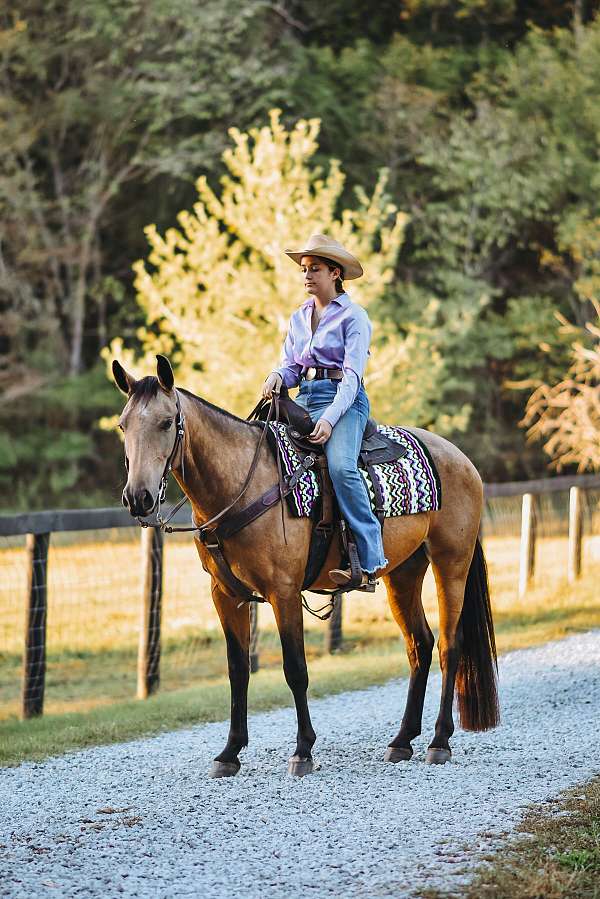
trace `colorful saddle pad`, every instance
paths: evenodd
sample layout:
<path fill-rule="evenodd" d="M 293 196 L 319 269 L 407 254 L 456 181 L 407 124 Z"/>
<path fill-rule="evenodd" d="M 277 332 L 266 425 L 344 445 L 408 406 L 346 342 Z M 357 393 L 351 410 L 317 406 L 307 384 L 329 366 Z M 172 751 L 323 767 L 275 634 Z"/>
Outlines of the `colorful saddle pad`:
<path fill-rule="evenodd" d="M 391 517 L 441 509 L 441 485 L 438 473 L 428 450 L 420 440 L 403 428 L 378 425 L 378 432 L 403 445 L 407 451 L 400 459 L 372 466 L 381 488 L 385 517 Z M 297 517 L 312 517 L 319 498 L 319 481 L 315 472 L 310 468 L 300 478 L 287 499 L 292 514 Z M 284 474 L 288 476 L 299 467 L 301 459 L 296 449 L 289 439 L 286 425 L 271 422 L 270 427 L 279 444 Z M 369 472 L 359 467 L 366 484 L 373 510 L 375 510 L 375 492 Z"/>

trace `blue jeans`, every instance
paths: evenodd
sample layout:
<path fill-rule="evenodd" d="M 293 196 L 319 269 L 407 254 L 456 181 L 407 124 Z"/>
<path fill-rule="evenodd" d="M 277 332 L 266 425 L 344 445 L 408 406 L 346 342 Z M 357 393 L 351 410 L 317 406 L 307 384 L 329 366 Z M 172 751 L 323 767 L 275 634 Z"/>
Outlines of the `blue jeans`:
<path fill-rule="evenodd" d="M 330 474 L 340 511 L 354 534 L 362 570 L 371 574 L 388 564 L 385 558 L 380 525 L 372 510 L 366 486 L 357 466 L 362 438 L 369 414 L 369 401 L 362 385 L 353 404 L 339 420 L 333 429 L 331 436 L 324 446 Z M 308 411 L 315 423 L 336 396 L 337 382 L 329 379 L 302 382 L 296 402 Z"/>

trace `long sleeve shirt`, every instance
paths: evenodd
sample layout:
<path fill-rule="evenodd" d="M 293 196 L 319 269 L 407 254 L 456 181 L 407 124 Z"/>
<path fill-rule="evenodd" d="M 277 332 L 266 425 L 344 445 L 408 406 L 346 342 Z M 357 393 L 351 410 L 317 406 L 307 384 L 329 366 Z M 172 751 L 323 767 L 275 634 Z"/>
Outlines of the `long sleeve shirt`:
<path fill-rule="evenodd" d="M 333 427 L 355 400 L 367 362 L 372 328 L 366 311 L 343 293 L 328 304 L 313 335 L 311 322 L 315 301 L 311 296 L 292 314 L 282 354 L 280 367 L 274 370 L 280 373 L 286 386 L 292 387 L 298 384 L 303 371 L 310 367 L 340 368 L 343 372 L 335 398 L 320 417 L 325 420 Z"/>

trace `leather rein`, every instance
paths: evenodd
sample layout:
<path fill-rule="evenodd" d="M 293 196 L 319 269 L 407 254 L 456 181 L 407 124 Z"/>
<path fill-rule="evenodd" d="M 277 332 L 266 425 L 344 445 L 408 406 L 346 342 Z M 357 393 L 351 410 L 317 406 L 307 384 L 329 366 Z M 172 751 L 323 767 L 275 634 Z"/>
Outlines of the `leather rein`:
<path fill-rule="evenodd" d="M 255 422 L 262 426 L 261 434 L 246 478 L 238 495 L 227 505 L 208 520 L 198 525 L 194 522 L 191 527 L 173 527 L 169 523 L 177 512 L 190 498 L 185 494 L 164 519 L 161 514 L 161 507 L 165 499 L 168 480 L 177 454 L 181 448 L 182 481 L 184 479 L 185 421 L 181 408 L 178 393 L 176 389 L 176 432 L 173 447 L 164 467 L 155 504 L 149 514 L 156 510 L 156 520 L 160 529 L 167 533 L 182 532 L 194 532 L 210 553 L 224 582 L 240 597 L 242 601 L 264 601 L 260 595 L 246 586 L 232 571 L 222 552 L 221 540 L 232 535 L 263 514 L 276 503 L 280 502 L 284 539 L 287 544 L 285 525 L 284 499 L 293 489 L 301 476 L 315 464 L 316 454 L 309 453 L 286 480 L 283 475 L 278 441 L 276 456 L 279 481 L 247 507 L 231 516 L 227 515 L 245 494 L 251 482 L 257 467 L 261 449 L 271 422 L 279 420 L 279 392 L 273 392 L 266 419 Z M 247 420 L 255 419 L 263 405 L 262 399 L 248 416 Z M 145 528 L 157 526 L 138 516 L 138 523 Z"/>
<path fill-rule="evenodd" d="M 148 514 L 152 514 L 156 509 L 156 519 L 161 530 L 167 533 L 182 532 L 201 532 L 222 520 L 225 516 L 245 494 L 251 482 L 257 466 L 259 456 L 270 422 L 274 420 L 279 421 L 279 394 L 274 392 L 272 396 L 268 414 L 247 475 L 239 494 L 225 507 L 204 523 L 190 527 L 173 527 L 168 524 L 179 510 L 190 500 L 186 494 L 172 509 L 166 519 L 161 516 L 161 506 L 164 502 L 169 478 L 176 455 L 181 447 L 181 458 L 182 480 L 185 479 L 184 459 L 185 421 L 181 408 L 178 391 L 175 389 L 176 407 L 176 432 L 173 447 L 165 465 L 160 483 L 156 501 L 154 505 Z M 137 520 L 141 526 L 146 528 L 157 526 L 138 516 Z M 262 400 L 251 412 L 247 420 L 251 420 L 256 414 L 262 405 Z M 281 476 L 280 459 L 278 454 L 278 470 L 280 474 L 279 483 L 283 487 L 283 480 Z"/>

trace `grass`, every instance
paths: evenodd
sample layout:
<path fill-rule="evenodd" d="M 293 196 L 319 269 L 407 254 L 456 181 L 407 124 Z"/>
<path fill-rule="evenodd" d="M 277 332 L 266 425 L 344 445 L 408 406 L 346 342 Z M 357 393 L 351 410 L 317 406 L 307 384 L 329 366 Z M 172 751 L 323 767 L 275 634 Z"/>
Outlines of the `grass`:
<path fill-rule="evenodd" d="M 511 838 L 505 848 L 489 858 L 470 884 L 460 892 L 425 891 L 422 899 L 457 899 L 457 895 L 464 899 L 597 899 L 600 895 L 600 778 L 595 778 L 589 784 L 572 789 L 553 801 L 530 811 L 518 828 L 519 836 Z"/>
<path fill-rule="evenodd" d="M 125 541 L 118 533 L 112 541 L 90 538 L 82 544 L 52 546 L 49 561 L 48 661 L 44 718 L 25 722 L 18 721 L 21 658 L 19 640 L 22 634 L 22 593 L 15 589 L 15 570 L 24 565 L 22 549 L 13 546 L 0 551 L 0 702 L 0 764 L 14 764 L 90 745 L 118 741 L 194 723 L 226 718 L 230 709 L 224 643 L 210 599 L 207 579 L 189 542 L 168 543 L 165 564 L 165 590 L 160 694 L 143 702 L 135 701 L 137 636 L 139 619 L 137 545 L 128 531 Z M 539 541 L 537 579 L 525 601 L 515 598 L 517 542 L 514 538 L 489 538 L 485 545 L 490 571 L 498 648 L 500 652 L 541 643 L 600 626 L 597 584 L 600 568 L 591 543 L 584 550 L 584 577 L 575 585 L 567 586 L 562 577 L 566 567 L 566 541 L 558 537 Z M 407 672 L 403 642 L 389 611 L 383 589 L 373 596 L 354 594 L 345 602 L 343 651 L 332 658 L 324 653 L 325 624 L 306 616 L 306 639 L 312 697 L 377 684 Z M 251 711 L 292 703 L 281 672 L 281 654 L 270 607 L 260 607 L 260 672 L 252 678 Z M 424 605 L 432 628 L 437 627 L 437 608 L 432 577 L 428 576 L 424 588 Z"/>

